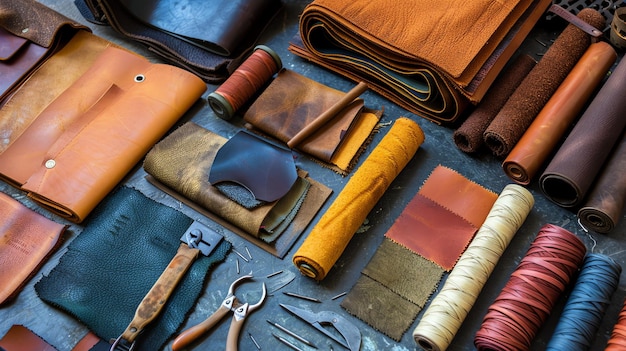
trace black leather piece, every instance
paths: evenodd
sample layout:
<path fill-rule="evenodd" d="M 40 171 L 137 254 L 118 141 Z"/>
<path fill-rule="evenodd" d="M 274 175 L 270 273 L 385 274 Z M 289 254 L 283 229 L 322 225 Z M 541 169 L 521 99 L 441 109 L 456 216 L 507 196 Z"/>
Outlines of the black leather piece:
<path fill-rule="evenodd" d="M 280 0 L 192 0 L 188 1 L 170 0 L 120 0 L 129 12 L 143 22 L 186 40 L 224 57 L 234 55 L 253 46 L 259 36 L 270 21 L 281 7 Z"/>
<path fill-rule="evenodd" d="M 269 142 L 246 131 L 242 130 L 229 139 L 218 151 L 210 170 L 209 181 L 212 185 L 227 181 L 236 183 L 246 188 L 253 194 L 255 198 L 262 201 L 271 202 L 279 199 L 286 194 L 293 185 L 298 176 L 291 150 Z"/>
<path fill-rule="evenodd" d="M 84 230 L 73 240 L 57 266 L 35 285 L 35 290 L 42 300 L 65 311 L 76 318 L 102 339 L 107 340 L 119 337 L 133 318 L 138 305 L 174 256 L 180 244 L 180 237 L 193 221 L 182 213 L 153 201 L 134 189 L 122 187 L 105 198 L 86 220 Z M 223 260 L 230 248 L 230 242 L 223 240 L 209 257 L 201 256 L 194 262 L 164 307 L 157 319 L 150 323 L 136 341 L 135 351 L 143 350 L 150 351 L 159 350 L 167 340 L 179 328 L 204 288 L 204 281 L 211 266 Z"/>

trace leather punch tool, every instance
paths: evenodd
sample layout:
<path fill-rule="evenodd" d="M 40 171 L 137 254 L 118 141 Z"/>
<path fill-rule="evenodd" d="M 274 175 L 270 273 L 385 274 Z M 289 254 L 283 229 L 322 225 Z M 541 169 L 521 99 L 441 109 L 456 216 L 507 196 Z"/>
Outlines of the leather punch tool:
<path fill-rule="evenodd" d="M 112 351 L 132 351 L 135 347 L 136 339 L 143 331 L 147 325 L 157 318 L 165 304 L 192 264 L 200 254 L 208 257 L 222 240 L 223 236 L 195 220 L 187 229 L 180 239 L 181 243 L 176 254 L 169 263 L 158 279 L 142 300 L 137 308 L 133 319 L 122 334 L 114 341 L 110 349 Z"/>
<path fill-rule="evenodd" d="M 253 275 L 246 275 L 237 279 L 230 285 L 227 296 L 216 311 L 204 321 L 182 332 L 173 342 L 172 347 L 173 351 L 181 350 L 187 345 L 208 331 L 214 326 L 226 315 L 233 310 L 233 316 L 227 337 L 226 346 L 226 351 L 234 351 L 238 350 L 238 338 L 246 317 L 252 312 L 260 307 L 266 298 L 267 293 L 265 283 L 262 284 L 262 295 L 259 301 L 255 304 L 241 303 L 235 295 L 235 287 L 243 281 L 247 279 L 252 279 Z"/>

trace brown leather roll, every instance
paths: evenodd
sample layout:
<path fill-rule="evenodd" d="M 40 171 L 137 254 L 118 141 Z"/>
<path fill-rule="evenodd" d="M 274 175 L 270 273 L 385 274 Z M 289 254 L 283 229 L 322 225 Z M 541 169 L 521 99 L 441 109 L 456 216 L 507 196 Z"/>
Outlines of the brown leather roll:
<path fill-rule="evenodd" d="M 605 167 L 588 196 L 584 206 L 580 208 L 577 215 L 582 225 L 588 229 L 601 233 L 606 234 L 610 233 L 618 223 L 622 215 L 624 206 L 626 202 L 626 166 L 626 137 L 622 134 L 622 139 L 613 152 Z"/>
<path fill-rule="evenodd" d="M 541 166 L 553 151 L 567 130 L 578 116 L 617 58 L 615 50 L 605 42 L 599 42 L 591 45 L 538 115 L 504 161 L 502 165 L 505 173 L 515 182 L 525 185 L 529 184 Z"/>
<path fill-rule="evenodd" d="M 496 116 L 484 133 L 485 143 L 497 157 L 504 157 L 509 153 L 538 114 L 584 53 L 592 41 L 591 37 L 573 24 L 569 24 L 550 47 L 542 58 L 522 82 Z M 605 19 L 598 11 L 588 8 L 579 13 L 578 17 L 596 28 L 604 28 Z"/>
<path fill-rule="evenodd" d="M 615 68 L 606 82 L 599 91 L 544 171 L 539 180 L 542 192 L 552 201 L 563 207 L 574 207 L 581 204 L 614 146 L 621 136 L 626 124 L 626 99 L 622 96 L 626 88 L 626 61 L 621 61 Z"/>
<path fill-rule="evenodd" d="M 534 66 L 536 62 L 530 55 L 522 54 L 515 59 L 495 81 L 485 97 L 459 127 L 453 134 L 453 139 L 457 147 L 462 151 L 469 153 L 477 152 L 483 145 L 483 133 L 492 121 L 511 95 Z"/>

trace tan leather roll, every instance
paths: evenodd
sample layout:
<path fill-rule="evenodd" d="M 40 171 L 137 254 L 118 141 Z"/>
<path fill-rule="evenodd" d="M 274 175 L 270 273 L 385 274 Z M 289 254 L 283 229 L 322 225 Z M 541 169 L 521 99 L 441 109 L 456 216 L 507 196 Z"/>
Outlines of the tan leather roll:
<path fill-rule="evenodd" d="M 608 44 L 604 42 L 599 42 L 591 45 L 549 100 L 511 151 L 502 164 L 504 171 L 513 181 L 525 185 L 529 184 L 537 172 L 552 152 L 567 130 L 578 116 L 617 58 L 615 50 Z"/>

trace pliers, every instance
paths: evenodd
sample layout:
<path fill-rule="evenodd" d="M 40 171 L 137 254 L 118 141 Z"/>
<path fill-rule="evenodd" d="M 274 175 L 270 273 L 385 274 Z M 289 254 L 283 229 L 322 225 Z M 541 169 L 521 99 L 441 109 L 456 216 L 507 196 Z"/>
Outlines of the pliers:
<path fill-rule="evenodd" d="M 210 330 L 214 326 L 227 314 L 233 310 L 233 316 L 227 337 L 226 347 L 226 351 L 238 351 L 238 340 L 241 329 L 248 314 L 259 308 L 264 301 L 267 293 L 265 283 L 262 286 L 262 296 L 256 304 L 240 303 L 234 293 L 235 287 L 241 282 L 246 279 L 252 279 L 253 275 L 246 275 L 237 279 L 230 285 L 227 296 L 216 311 L 204 321 L 182 332 L 174 341 L 172 345 L 172 350 L 177 351 L 182 349 L 191 342 Z"/>

